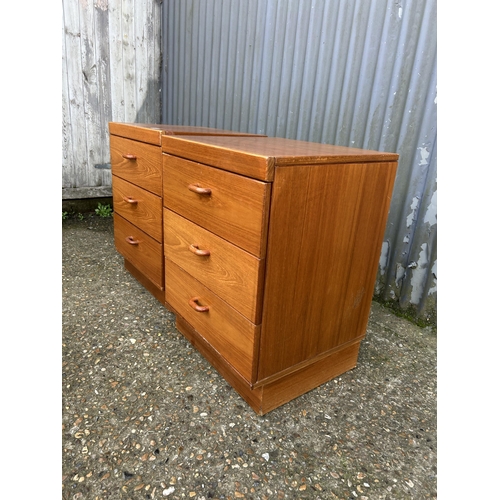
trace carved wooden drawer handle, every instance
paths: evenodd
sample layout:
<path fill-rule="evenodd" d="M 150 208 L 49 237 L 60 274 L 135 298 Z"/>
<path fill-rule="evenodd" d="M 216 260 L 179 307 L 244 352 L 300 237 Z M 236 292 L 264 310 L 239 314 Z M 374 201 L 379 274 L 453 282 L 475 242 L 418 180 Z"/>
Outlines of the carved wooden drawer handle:
<path fill-rule="evenodd" d="M 126 242 L 132 245 L 138 245 L 139 243 L 139 241 L 134 239 L 134 237 L 133 236 L 129 236 L 125 238 Z"/>
<path fill-rule="evenodd" d="M 124 154 L 121 156 L 125 159 L 132 160 L 136 160 L 137 158 L 137 156 L 132 154 Z"/>
<path fill-rule="evenodd" d="M 205 250 L 199 249 L 199 246 L 194 244 L 192 244 L 189 246 L 189 250 L 193 253 L 198 256 L 210 256 L 210 252 L 209 250 Z"/>
<path fill-rule="evenodd" d="M 209 310 L 209 306 L 202 306 L 198 304 L 198 302 L 200 299 L 200 297 L 194 297 L 190 299 L 189 304 L 195 311 L 200 312 L 208 312 Z"/>
<path fill-rule="evenodd" d="M 204 188 L 202 187 L 198 184 L 190 184 L 188 187 L 189 190 L 193 192 L 201 195 L 205 195 L 209 196 L 212 192 L 210 188 Z"/>
<path fill-rule="evenodd" d="M 131 197 L 123 197 L 123 201 L 124 201 L 130 204 L 137 204 L 138 202 L 138 200 L 136 200 Z"/>

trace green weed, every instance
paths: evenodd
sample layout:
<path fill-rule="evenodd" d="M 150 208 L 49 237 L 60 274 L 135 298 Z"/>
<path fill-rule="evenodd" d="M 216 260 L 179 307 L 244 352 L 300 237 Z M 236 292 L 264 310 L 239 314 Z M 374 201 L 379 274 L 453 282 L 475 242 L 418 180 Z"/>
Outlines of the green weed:
<path fill-rule="evenodd" d="M 101 217 L 109 217 L 111 216 L 113 211 L 112 210 L 111 206 L 108 204 L 104 205 L 98 202 L 98 206 L 95 210 L 96 214 Z"/>

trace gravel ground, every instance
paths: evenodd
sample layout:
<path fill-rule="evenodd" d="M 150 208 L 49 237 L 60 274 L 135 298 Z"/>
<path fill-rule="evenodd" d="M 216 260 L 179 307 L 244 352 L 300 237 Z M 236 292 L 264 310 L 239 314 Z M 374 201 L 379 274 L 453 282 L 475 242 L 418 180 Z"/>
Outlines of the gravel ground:
<path fill-rule="evenodd" d="M 211 499 L 418 499 L 437 498 L 436 331 L 420 328 L 374 302 L 365 340 L 361 344 L 358 367 L 260 418 L 175 328 L 175 318 L 123 269 L 123 260 L 113 246 L 113 219 L 87 215 L 81 220 L 74 218 L 63 220 L 62 237 L 62 362 L 62 496 L 63 500 Z"/>

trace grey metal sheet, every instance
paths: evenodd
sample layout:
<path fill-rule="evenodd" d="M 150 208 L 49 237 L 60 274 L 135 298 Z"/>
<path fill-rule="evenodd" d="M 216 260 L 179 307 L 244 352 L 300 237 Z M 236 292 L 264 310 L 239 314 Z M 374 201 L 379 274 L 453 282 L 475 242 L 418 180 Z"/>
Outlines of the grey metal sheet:
<path fill-rule="evenodd" d="M 395 152 L 400 153 L 400 162 L 380 262 L 375 295 L 414 313 L 419 319 L 432 319 L 436 316 L 437 274 L 436 167 L 437 163 L 436 98 L 436 0 L 354 0 L 252 0 L 165 0 L 163 10 L 165 35 L 163 45 L 164 67 L 162 120 L 166 123 L 215 127 L 303 140 Z"/>

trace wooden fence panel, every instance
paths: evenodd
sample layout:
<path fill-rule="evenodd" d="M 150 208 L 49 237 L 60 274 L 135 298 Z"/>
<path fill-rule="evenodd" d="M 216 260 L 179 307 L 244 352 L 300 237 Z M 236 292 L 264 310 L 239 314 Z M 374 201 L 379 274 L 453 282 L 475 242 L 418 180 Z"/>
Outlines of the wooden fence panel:
<path fill-rule="evenodd" d="M 63 0 L 62 67 L 62 175 L 63 199 L 91 198 L 111 195 L 111 173 L 109 167 L 109 140 L 108 121 L 145 122 L 161 122 L 160 80 L 161 60 L 161 1 L 143 2 L 136 0 L 93 0 Z"/>

